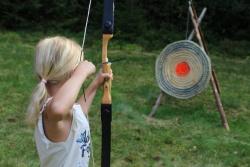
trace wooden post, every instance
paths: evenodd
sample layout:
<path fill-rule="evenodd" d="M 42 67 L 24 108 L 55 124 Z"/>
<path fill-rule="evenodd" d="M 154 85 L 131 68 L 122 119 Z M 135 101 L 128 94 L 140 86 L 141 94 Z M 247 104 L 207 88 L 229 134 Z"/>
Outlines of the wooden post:
<path fill-rule="evenodd" d="M 164 94 L 165 93 L 161 91 L 161 92 L 158 97 L 154 106 L 153 107 L 151 113 L 150 111 L 149 117 L 153 117 L 157 110 L 157 109 L 159 106 L 161 102 L 161 100 Z"/>
<path fill-rule="evenodd" d="M 212 87 L 218 111 L 219 111 L 223 127 L 227 130 L 229 131 L 230 129 L 227 120 L 226 115 L 224 111 L 220 96 L 220 91 L 217 78 L 214 71 L 212 71 L 212 73 L 210 83 Z M 190 1 L 189 4 L 189 11 L 191 15 L 192 23 L 193 21 L 194 28 L 196 35 L 196 37 L 200 45 L 205 51 L 208 55 L 208 49 L 206 44 L 204 40 L 204 37 L 202 33 L 201 29 L 198 25 L 198 20 L 196 12 L 194 8 L 191 3 Z"/>
<path fill-rule="evenodd" d="M 198 19 L 198 26 L 201 24 L 202 20 L 204 17 L 207 10 L 207 8 L 204 8 L 201 13 Z M 188 40 L 192 40 L 195 34 L 195 30 L 192 30 L 192 31 L 189 36 L 188 39 Z"/>

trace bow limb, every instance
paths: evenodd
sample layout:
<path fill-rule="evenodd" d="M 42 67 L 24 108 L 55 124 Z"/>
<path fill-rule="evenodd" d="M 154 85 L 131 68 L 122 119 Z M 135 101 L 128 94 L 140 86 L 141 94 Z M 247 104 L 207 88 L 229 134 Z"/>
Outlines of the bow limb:
<path fill-rule="evenodd" d="M 103 94 L 101 106 L 101 110 L 102 130 L 102 147 L 101 166 L 104 167 L 110 167 L 110 163 L 111 143 L 111 131 L 112 109 L 111 88 L 111 80 L 109 79 L 104 81 L 103 90 Z M 102 46 L 102 69 L 104 73 L 111 73 L 111 70 L 110 63 L 106 63 L 108 62 L 108 46 L 109 40 L 113 37 L 114 17 L 113 13 L 114 11 L 114 5 L 113 0 L 104 0 L 104 7 L 103 22 L 102 29 L 103 27 Z"/>

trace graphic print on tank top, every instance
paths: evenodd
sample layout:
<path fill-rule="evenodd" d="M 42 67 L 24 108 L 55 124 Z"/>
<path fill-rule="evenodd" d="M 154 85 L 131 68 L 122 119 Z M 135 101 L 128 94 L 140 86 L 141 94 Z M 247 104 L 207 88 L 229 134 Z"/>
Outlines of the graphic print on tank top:
<path fill-rule="evenodd" d="M 85 130 L 84 131 L 83 133 L 80 133 L 80 135 L 76 141 L 79 145 L 79 146 L 82 151 L 82 155 L 80 156 L 85 157 L 87 156 L 89 159 L 90 155 L 90 150 L 91 152 L 90 143 L 90 135 L 89 131 Z"/>

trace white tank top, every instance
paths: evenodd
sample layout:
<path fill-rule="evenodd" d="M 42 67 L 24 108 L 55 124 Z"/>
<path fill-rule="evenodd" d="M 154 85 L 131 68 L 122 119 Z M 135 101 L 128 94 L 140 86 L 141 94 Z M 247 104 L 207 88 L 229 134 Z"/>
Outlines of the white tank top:
<path fill-rule="evenodd" d="M 74 104 L 72 109 L 72 113 L 73 117 L 70 132 L 68 138 L 63 142 L 53 142 L 48 139 L 45 135 L 43 126 L 42 115 L 43 110 L 46 108 L 46 104 L 53 98 L 49 98 L 41 110 L 36 129 L 35 130 L 35 140 L 40 162 L 41 167 L 88 167 L 90 155 L 91 148 L 90 141 L 90 130 L 88 121 L 79 104 Z"/>

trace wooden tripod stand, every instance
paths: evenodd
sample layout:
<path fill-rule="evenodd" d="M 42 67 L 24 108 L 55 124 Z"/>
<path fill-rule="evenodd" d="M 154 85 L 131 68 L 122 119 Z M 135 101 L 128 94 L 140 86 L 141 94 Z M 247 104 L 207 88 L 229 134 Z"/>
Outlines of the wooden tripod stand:
<path fill-rule="evenodd" d="M 203 34 L 199 25 L 201 22 L 205 14 L 206 10 L 206 8 L 204 8 L 199 18 L 198 19 L 196 11 L 195 9 L 190 0 L 189 2 L 189 12 L 191 16 L 192 24 L 193 22 L 194 29 L 191 33 L 188 38 L 188 40 L 192 40 L 194 33 L 198 41 L 200 46 L 204 49 L 207 54 L 208 54 L 208 49 L 206 44 L 204 38 Z M 221 91 L 220 90 L 219 84 L 216 75 L 215 71 L 212 67 L 212 73 L 210 81 L 210 84 L 212 88 L 216 104 L 218 111 L 220 115 L 221 121 L 224 128 L 229 131 L 230 129 L 227 120 L 226 115 L 224 111 L 220 96 Z M 149 117 L 151 117 L 155 114 L 157 109 L 161 102 L 162 96 L 163 98 L 164 93 L 162 90 L 156 101 L 154 106 L 153 107 L 151 112 L 149 115 Z"/>

